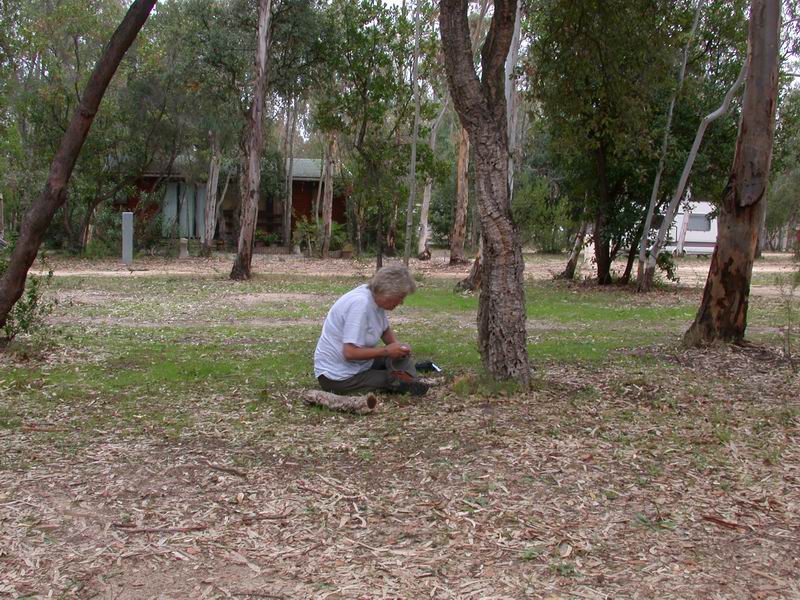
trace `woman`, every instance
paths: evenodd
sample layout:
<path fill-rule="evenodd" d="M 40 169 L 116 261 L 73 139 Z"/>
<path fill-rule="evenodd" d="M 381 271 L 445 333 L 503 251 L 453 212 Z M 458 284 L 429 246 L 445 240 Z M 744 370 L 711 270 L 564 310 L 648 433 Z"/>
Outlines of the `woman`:
<path fill-rule="evenodd" d="M 323 390 L 339 394 L 358 393 L 377 390 L 424 396 L 429 387 L 417 380 L 410 345 L 399 342 L 389 324 L 386 313 L 401 305 L 406 296 L 416 291 L 416 286 L 408 270 L 400 265 L 390 265 L 379 270 L 368 283 L 352 290 L 337 300 L 326 317 L 314 356 L 315 374 Z M 384 346 L 377 346 L 379 340 L 383 340 Z"/>

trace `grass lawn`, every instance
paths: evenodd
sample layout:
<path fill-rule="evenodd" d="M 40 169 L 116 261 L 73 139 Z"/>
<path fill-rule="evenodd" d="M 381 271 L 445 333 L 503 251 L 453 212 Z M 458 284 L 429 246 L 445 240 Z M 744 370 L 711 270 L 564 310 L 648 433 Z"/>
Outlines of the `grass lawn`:
<path fill-rule="evenodd" d="M 444 379 L 423 399 L 383 396 L 374 414 L 356 417 L 302 405 L 300 391 L 314 386 L 311 358 L 323 318 L 337 296 L 364 281 L 363 272 L 328 274 L 261 273 L 248 283 L 235 283 L 212 270 L 191 275 L 105 276 L 90 273 L 55 277 L 53 288 L 59 302 L 46 331 L 12 344 L 0 358 L 0 597 L 127 598 L 787 598 L 800 596 L 800 379 L 783 352 L 787 324 L 800 315 L 800 300 L 779 294 L 753 296 L 747 334 L 753 345 L 690 350 L 680 347 L 680 338 L 694 316 L 701 291 L 696 287 L 668 288 L 643 297 L 625 289 L 532 280 L 527 285 L 528 343 L 535 378 L 529 390 L 492 382 L 481 373 L 475 330 L 477 297 L 452 294 L 453 279 L 420 274 L 419 290 L 390 316 L 399 337 L 445 368 Z"/>

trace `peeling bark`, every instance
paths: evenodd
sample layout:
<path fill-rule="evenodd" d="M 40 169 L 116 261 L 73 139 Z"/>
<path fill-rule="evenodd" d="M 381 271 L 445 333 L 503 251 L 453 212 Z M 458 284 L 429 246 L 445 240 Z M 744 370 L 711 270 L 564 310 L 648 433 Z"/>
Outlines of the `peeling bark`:
<path fill-rule="evenodd" d="M 572 280 L 574 277 L 580 253 L 584 245 L 584 241 L 588 227 L 588 222 L 583 222 L 578 232 L 576 233 L 571 253 L 563 272 L 556 276 L 556 279 Z"/>
<path fill-rule="evenodd" d="M 687 345 L 701 345 L 717 341 L 740 342 L 744 339 L 753 262 L 763 216 L 772 151 L 778 84 L 778 60 L 780 21 L 780 2 L 776 0 L 752 0 L 748 44 L 748 67 L 741 122 L 732 171 L 723 195 L 718 225 L 719 233 L 700 307 L 693 324 L 685 334 L 684 341 Z"/>
<path fill-rule="evenodd" d="M 251 276 L 252 250 L 257 218 L 260 183 L 260 163 L 263 144 L 263 115 L 266 91 L 266 68 L 271 0 L 260 0 L 256 58 L 255 89 L 249 113 L 244 175 L 244 185 L 242 185 L 240 226 L 237 255 L 229 278 L 235 280 L 248 280 Z"/>

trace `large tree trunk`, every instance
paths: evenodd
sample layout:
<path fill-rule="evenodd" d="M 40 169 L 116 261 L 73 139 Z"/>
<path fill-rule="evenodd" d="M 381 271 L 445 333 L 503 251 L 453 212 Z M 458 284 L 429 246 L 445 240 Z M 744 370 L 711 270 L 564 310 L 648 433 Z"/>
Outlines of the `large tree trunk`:
<path fill-rule="evenodd" d="M 469 180 L 468 176 L 469 166 L 470 141 L 467 129 L 462 126 L 460 133 L 456 177 L 456 198 L 454 208 L 454 218 L 450 238 L 450 264 L 460 264 L 466 262 L 465 253 L 465 246 L 469 197 Z"/>
<path fill-rule="evenodd" d="M 5 239 L 5 216 L 4 199 L 2 193 L 0 193 L 0 243 Z"/>
<path fill-rule="evenodd" d="M 745 61 L 737 79 L 727 93 L 720 107 L 705 117 L 698 128 L 677 187 L 667 208 L 656 238 L 647 258 L 643 275 L 638 278 L 636 291 L 643 292 L 649 291 L 652 287 L 653 280 L 658 256 L 661 252 L 666 242 L 668 232 L 686 188 L 687 182 L 705 132 L 710 123 L 727 113 L 734 95 L 744 79 L 747 69 L 747 62 Z M 678 242 L 678 250 L 682 252 L 682 241 Z M 684 218 L 688 222 L 688 213 Z M 681 234 L 685 236 L 685 228 Z"/>
<path fill-rule="evenodd" d="M 462 124 L 468 131 L 475 153 L 476 192 L 480 213 L 483 245 L 481 290 L 478 314 L 478 342 L 482 361 L 488 372 L 498 379 L 512 378 L 526 385 L 530 380 L 525 327 L 526 318 L 523 279 L 524 265 L 519 237 L 511 214 L 508 173 L 509 157 L 507 133 L 507 109 L 504 91 L 504 66 L 513 35 L 517 4 L 515 0 L 496 0 L 491 26 L 482 50 L 481 80 L 477 76 L 472 58 L 467 16 L 468 0 L 442 0 L 440 7 L 440 23 L 449 88 Z"/>
<path fill-rule="evenodd" d="M 218 204 L 217 199 L 219 176 L 222 160 L 222 152 L 218 132 L 212 131 L 209 136 L 212 154 L 209 163 L 208 178 L 206 184 L 206 201 L 204 211 L 204 230 L 202 233 L 202 248 L 201 253 L 205 256 L 211 256 L 214 234 L 216 229 Z"/>
<path fill-rule="evenodd" d="M 241 216 L 237 255 L 229 277 L 235 280 L 245 280 L 251 277 L 251 268 L 253 240 L 257 219 L 260 183 L 260 164 L 263 141 L 263 115 L 266 91 L 266 68 L 271 0 L 259 0 L 259 12 L 255 80 L 255 89 L 249 114 L 248 125 L 248 137 L 246 143 L 246 164 L 241 196 Z"/>
<path fill-rule="evenodd" d="M 322 245 L 322 258 L 327 260 L 329 253 L 332 223 L 333 184 L 334 157 L 336 146 L 336 139 L 334 135 L 330 134 L 328 140 L 328 145 L 325 158 L 324 173 L 324 186 L 322 212 L 322 232 L 323 236 Z"/>
<path fill-rule="evenodd" d="M 4 325 L 8 314 L 23 292 L 28 271 L 34 260 L 47 229 L 57 209 L 63 204 L 69 179 L 106 89 L 123 57 L 149 16 L 157 0 L 134 0 L 121 23 L 112 36 L 101 58 L 96 64 L 77 109 L 70 122 L 51 164 L 45 188 L 27 213 L 22 225 L 20 235 L 5 272 L 0 279 L 0 326 Z"/>
<path fill-rule="evenodd" d="M 469 135 L 463 124 L 460 129 L 459 144 L 456 178 L 456 199 L 454 207 L 454 222 L 451 230 L 450 241 L 451 252 L 450 257 L 450 264 L 458 264 L 466 262 L 464 251 L 467 233 L 467 225 L 469 206 L 469 160 L 470 150 Z M 470 46 L 473 58 L 481 40 L 485 18 L 488 8 L 489 0 L 482 0 L 480 11 L 475 28 L 472 32 Z"/>
<path fill-rule="evenodd" d="M 732 170 L 722 198 L 719 222 L 719 233 L 700 307 L 694 322 L 684 336 L 684 342 L 690 345 L 706 344 L 715 341 L 740 342 L 744 339 L 753 262 L 763 211 L 767 208 L 765 202 L 772 152 L 778 84 L 778 57 L 781 8 L 779 0 L 753 0 L 751 5 L 748 47 L 748 72 L 742 107 L 742 117 Z"/>

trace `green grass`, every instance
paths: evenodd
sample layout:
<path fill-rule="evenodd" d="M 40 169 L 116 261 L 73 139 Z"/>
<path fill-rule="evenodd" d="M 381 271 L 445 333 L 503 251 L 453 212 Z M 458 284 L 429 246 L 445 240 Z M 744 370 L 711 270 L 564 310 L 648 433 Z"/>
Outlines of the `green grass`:
<path fill-rule="evenodd" d="M 69 277 L 55 280 L 56 289 L 73 292 L 76 302 L 59 305 L 60 327 L 46 332 L 44 354 L 66 357 L 57 361 L 21 360 L 13 363 L 0 374 L 0 428 L 15 428 L 24 423 L 63 423 L 68 429 L 84 432 L 115 427 L 133 434 L 156 431 L 172 437 L 197 427 L 197 411 L 221 412 L 227 427 L 248 428 L 263 417 L 300 418 L 287 412 L 285 398 L 292 390 L 314 386 L 312 355 L 324 316 L 336 297 L 363 281 L 354 277 L 337 278 L 263 275 L 245 283 L 232 283 L 221 275 L 210 277 Z M 632 355 L 629 350 L 643 346 L 676 343 L 695 313 L 694 300 L 673 294 L 638 296 L 625 289 L 574 288 L 546 281 L 526 286 L 526 311 L 533 324 L 528 329 L 528 350 L 535 370 L 546 364 L 621 364 L 634 373 L 658 368 L 668 373 L 671 366 L 650 355 Z M 392 314 L 397 335 L 414 346 L 416 356 L 432 358 L 451 374 L 479 374 L 453 391 L 458 395 L 507 396 L 516 392 L 482 378 L 476 331 L 477 297 L 453 294 L 451 281 L 423 280 L 417 292 Z M 657 421 L 678 409 L 680 396 L 649 400 L 647 417 Z M 759 302 L 751 313 L 756 324 L 772 323 L 780 319 L 780 302 Z M 735 426 L 721 422 L 712 425 L 718 444 L 737 440 Z M 575 407 L 592 405 L 598 392 L 589 389 L 574 396 Z M 363 448 L 362 461 L 373 449 Z M 271 426 L 263 426 L 262 434 L 267 436 Z M 297 297 L 272 296 L 267 294 L 291 294 Z M 69 416 L 60 414 L 67 405 Z"/>

